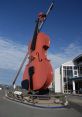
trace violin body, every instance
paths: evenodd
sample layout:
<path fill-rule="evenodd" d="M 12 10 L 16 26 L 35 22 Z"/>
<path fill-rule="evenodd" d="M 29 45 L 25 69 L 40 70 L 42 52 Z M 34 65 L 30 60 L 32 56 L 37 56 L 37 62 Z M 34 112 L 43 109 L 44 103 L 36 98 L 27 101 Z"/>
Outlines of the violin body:
<path fill-rule="evenodd" d="M 47 50 L 50 46 L 50 38 L 45 33 L 39 32 L 37 36 L 37 38 L 36 47 L 34 51 L 31 50 L 31 44 L 30 44 L 28 49 L 29 55 L 29 61 L 25 68 L 22 81 L 22 86 L 24 89 L 37 91 L 45 89 L 47 89 L 51 83 L 53 79 L 53 70 L 51 65 L 50 60 L 47 59 Z"/>

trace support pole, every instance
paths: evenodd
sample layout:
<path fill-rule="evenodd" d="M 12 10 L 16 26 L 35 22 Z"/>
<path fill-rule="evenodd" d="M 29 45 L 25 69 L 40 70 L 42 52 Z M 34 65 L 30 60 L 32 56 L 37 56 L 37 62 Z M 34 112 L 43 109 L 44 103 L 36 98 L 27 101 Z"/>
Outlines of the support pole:
<path fill-rule="evenodd" d="M 73 89 L 73 94 L 76 94 L 75 87 L 75 81 L 73 79 L 72 83 Z"/>
<path fill-rule="evenodd" d="M 18 70 L 14 78 L 12 85 L 14 86 L 17 79 L 23 66 L 27 59 L 28 55 L 28 54 L 27 52 Z"/>

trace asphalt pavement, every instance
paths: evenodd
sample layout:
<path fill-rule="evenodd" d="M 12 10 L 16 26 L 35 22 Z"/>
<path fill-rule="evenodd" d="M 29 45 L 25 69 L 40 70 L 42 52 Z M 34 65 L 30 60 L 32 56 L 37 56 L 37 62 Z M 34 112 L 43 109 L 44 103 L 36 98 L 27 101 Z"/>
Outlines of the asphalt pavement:
<path fill-rule="evenodd" d="M 48 109 L 36 108 L 26 105 L 25 105 L 21 103 L 16 102 L 8 100 L 6 97 L 5 99 L 4 92 L 0 91 L 0 117 L 82 117 L 82 112 L 75 108 L 76 105 L 70 106 L 69 108 L 55 109 Z"/>

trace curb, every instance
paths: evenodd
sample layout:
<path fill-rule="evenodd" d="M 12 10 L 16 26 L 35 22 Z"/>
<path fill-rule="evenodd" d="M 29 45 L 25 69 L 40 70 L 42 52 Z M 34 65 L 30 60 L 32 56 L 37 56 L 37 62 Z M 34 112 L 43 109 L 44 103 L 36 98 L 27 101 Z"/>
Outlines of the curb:
<path fill-rule="evenodd" d="M 17 102 L 27 105 L 34 107 L 42 108 L 49 109 L 56 109 L 60 108 L 58 109 L 62 108 L 66 108 L 67 106 L 64 105 L 60 106 L 43 106 L 35 104 L 29 103 L 28 102 L 26 103 L 19 100 L 14 100 L 14 99 L 7 96 L 6 97 L 7 99 Z"/>

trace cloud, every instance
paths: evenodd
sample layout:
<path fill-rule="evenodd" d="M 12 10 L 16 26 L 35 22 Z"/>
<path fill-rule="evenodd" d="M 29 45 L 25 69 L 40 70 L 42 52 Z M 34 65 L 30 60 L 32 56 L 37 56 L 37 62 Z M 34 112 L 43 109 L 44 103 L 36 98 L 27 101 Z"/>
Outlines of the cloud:
<path fill-rule="evenodd" d="M 82 47 L 79 43 L 73 42 L 75 43 L 70 43 L 67 47 L 62 50 L 62 52 L 57 53 L 53 54 L 55 53 L 49 53 L 48 57 L 50 58 L 52 64 L 54 69 L 58 67 L 62 64 L 70 60 L 74 59 L 74 57 L 79 56 L 77 55 L 82 54 Z"/>
<path fill-rule="evenodd" d="M 27 48 L 25 45 L 19 44 L 14 42 L 7 39 L 5 39 L 1 37 L 0 38 L 0 68 L 7 69 L 11 69 L 15 70 L 18 69 L 25 55 Z M 82 53 L 82 48 L 80 44 L 78 43 L 73 42 L 75 43 L 71 43 L 65 48 L 64 46 L 64 50 L 63 48 L 62 52 L 58 52 L 54 54 L 55 53 L 48 52 L 48 58 L 50 59 L 53 66 L 53 68 L 57 68 L 58 67 L 63 63 L 73 59 L 75 57 Z"/>
<path fill-rule="evenodd" d="M 20 65 L 25 55 L 27 48 L 27 47 L 21 44 L 16 43 L 7 39 L 5 39 L 1 37 L 0 38 L 0 68 L 7 69 L 11 69 L 15 70 L 18 69 L 18 68 Z"/>
<path fill-rule="evenodd" d="M 68 58 L 72 57 L 70 58 L 77 56 L 77 55 L 82 53 L 82 46 L 78 43 L 72 43 L 70 44 L 69 44 L 67 48 L 64 49 L 65 55 L 69 56 L 68 57 Z"/>

